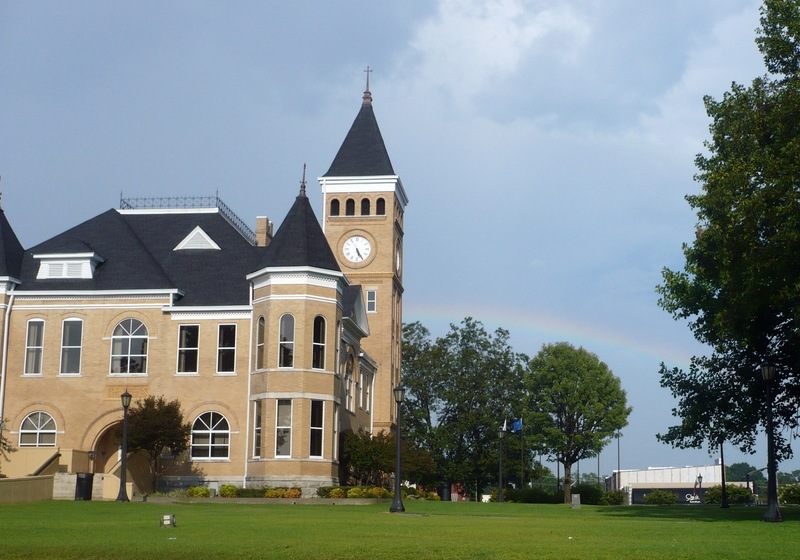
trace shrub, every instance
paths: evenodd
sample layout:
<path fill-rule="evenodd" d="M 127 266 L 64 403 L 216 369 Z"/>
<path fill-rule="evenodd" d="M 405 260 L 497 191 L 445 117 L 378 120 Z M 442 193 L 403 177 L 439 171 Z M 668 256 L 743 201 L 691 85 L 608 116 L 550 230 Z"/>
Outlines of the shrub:
<path fill-rule="evenodd" d="M 238 496 L 239 489 L 236 485 L 224 484 L 220 488 L 219 493 L 220 497 L 229 498 L 234 498 Z"/>
<path fill-rule="evenodd" d="M 283 498 L 285 494 L 286 490 L 285 488 L 266 488 L 264 494 L 264 498 Z"/>
<path fill-rule="evenodd" d="M 800 484 L 792 484 L 790 485 L 786 485 L 781 487 L 779 491 L 779 501 L 783 503 L 790 504 L 800 504 Z"/>
<path fill-rule="evenodd" d="M 344 498 L 346 497 L 346 493 L 344 489 L 340 487 L 335 487 L 331 489 L 330 490 L 328 494 L 329 498 L 339 499 Z"/>
<path fill-rule="evenodd" d="M 673 505 L 677 503 L 677 495 L 672 492 L 660 490 L 654 490 L 644 496 L 644 503 L 650 505 Z"/>
<path fill-rule="evenodd" d="M 380 499 L 388 498 L 392 496 L 390 492 L 384 488 L 380 487 L 374 487 L 369 490 L 370 497 Z"/>
<path fill-rule="evenodd" d="M 574 494 L 579 494 L 580 498 L 581 504 L 592 505 L 599 505 L 604 493 L 601 487 L 596 484 L 578 484 L 580 485 L 573 486 L 571 492 Z"/>
<path fill-rule="evenodd" d="M 746 504 L 750 502 L 752 498 L 752 493 L 748 488 L 737 485 L 726 485 L 727 494 L 729 503 L 742 504 Z M 706 491 L 704 498 L 706 504 L 720 504 L 722 495 L 722 485 L 709 487 Z"/>
<path fill-rule="evenodd" d="M 360 498 L 369 497 L 364 495 L 365 493 L 365 489 L 361 487 L 352 487 L 347 492 L 347 498 Z"/>
<path fill-rule="evenodd" d="M 626 492 L 622 490 L 616 490 L 604 493 L 600 500 L 600 505 L 620 506 L 625 504 Z"/>
<path fill-rule="evenodd" d="M 539 487 L 527 487 L 524 488 L 507 491 L 507 495 L 511 501 L 523 503 L 545 503 L 550 504 L 563 502 L 563 494 L 554 492 L 552 489 L 547 490 Z"/>
<path fill-rule="evenodd" d="M 235 497 L 244 498 L 263 498 L 265 495 L 265 488 L 261 487 L 254 487 L 252 488 L 237 488 L 237 492 Z"/>
<path fill-rule="evenodd" d="M 187 497 L 200 498 L 206 498 L 212 496 L 209 488 L 205 486 L 190 486 L 186 493 Z"/>
<path fill-rule="evenodd" d="M 299 498 L 303 495 L 301 489 L 297 488 L 291 488 L 286 490 L 283 497 L 286 498 L 293 498 L 291 499 Z"/>

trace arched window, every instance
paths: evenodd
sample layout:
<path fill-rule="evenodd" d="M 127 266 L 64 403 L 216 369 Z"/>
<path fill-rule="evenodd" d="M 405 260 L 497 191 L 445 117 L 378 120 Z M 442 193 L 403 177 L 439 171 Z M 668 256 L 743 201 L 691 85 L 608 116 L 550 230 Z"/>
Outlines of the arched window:
<path fill-rule="evenodd" d="M 345 205 L 346 206 L 345 211 L 346 216 L 354 216 L 355 214 L 355 203 L 354 199 L 347 199 Z"/>
<path fill-rule="evenodd" d="M 126 319 L 119 323 L 114 330 L 112 336 L 110 374 L 145 374 L 147 370 L 147 358 L 148 336 L 147 329 L 142 322 L 135 319 Z"/>
<path fill-rule="evenodd" d="M 332 199 L 330 203 L 330 215 L 333 216 L 339 216 L 340 212 L 340 203 L 338 199 Z"/>
<path fill-rule="evenodd" d="M 279 330 L 279 367 L 294 367 L 293 354 L 294 356 L 294 317 L 289 314 L 281 316 Z"/>
<path fill-rule="evenodd" d="M 317 316 L 314 320 L 312 352 L 312 368 L 319 369 L 324 369 L 325 365 L 325 332 L 326 322 L 323 316 Z"/>
<path fill-rule="evenodd" d="M 376 214 L 379 215 L 384 215 L 386 214 L 385 203 L 385 199 L 381 198 L 379 198 L 376 202 Z"/>
<path fill-rule="evenodd" d="M 56 425 L 52 416 L 45 412 L 38 411 L 30 414 L 23 419 L 20 428 L 19 447 L 55 447 L 56 441 Z"/>
<path fill-rule="evenodd" d="M 371 207 L 370 204 L 370 200 L 366 198 L 361 200 L 361 215 L 365 216 L 369 216 Z"/>
<path fill-rule="evenodd" d="M 258 321 L 257 333 L 256 356 L 256 369 L 264 369 L 265 338 L 265 321 L 264 317 L 260 317 Z"/>
<path fill-rule="evenodd" d="M 228 421 L 222 414 L 215 412 L 205 412 L 193 422 L 191 438 L 191 458 L 196 459 L 220 459 L 229 458 L 230 434 L 230 429 Z"/>

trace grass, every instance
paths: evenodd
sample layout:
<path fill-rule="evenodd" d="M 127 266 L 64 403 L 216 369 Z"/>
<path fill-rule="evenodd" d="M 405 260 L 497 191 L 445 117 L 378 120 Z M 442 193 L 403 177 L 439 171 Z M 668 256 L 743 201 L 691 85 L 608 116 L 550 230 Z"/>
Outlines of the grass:
<path fill-rule="evenodd" d="M 783 508 L 785 523 L 762 523 L 763 508 L 699 506 L 570 507 L 561 505 L 495 504 L 406 501 L 406 514 L 388 514 L 388 503 L 368 506 L 265 504 L 239 504 L 220 499 L 212 503 L 187 503 L 43 502 L 31 504 L 0 505 L 0 558 L 96 559 L 153 559 L 160 558 L 202 560 L 216 558 L 332 559 L 407 559 L 417 560 L 458 558 L 547 559 L 747 559 L 800 557 L 800 508 Z M 176 528 L 160 528 L 160 515 L 172 513 L 176 518 Z"/>

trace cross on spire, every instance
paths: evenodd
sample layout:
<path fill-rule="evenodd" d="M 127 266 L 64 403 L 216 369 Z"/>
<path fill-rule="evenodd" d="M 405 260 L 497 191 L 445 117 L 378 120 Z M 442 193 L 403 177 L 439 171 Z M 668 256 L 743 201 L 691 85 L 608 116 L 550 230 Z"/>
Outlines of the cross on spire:
<path fill-rule="evenodd" d="M 303 172 L 299 196 L 304 197 L 306 197 L 306 165 L 304 162 L 303 171 Z"/>
<path fill-rule="evenodd" d="M 372 98 L 370 90 L 369 81 L 370 73 L 374 72 L 368 65 L 364 71 L 367 75 L 366 80 L 366 88 L 364 92 L 362 104 L 365 105 L 370 105 L 372 101 Z"/>

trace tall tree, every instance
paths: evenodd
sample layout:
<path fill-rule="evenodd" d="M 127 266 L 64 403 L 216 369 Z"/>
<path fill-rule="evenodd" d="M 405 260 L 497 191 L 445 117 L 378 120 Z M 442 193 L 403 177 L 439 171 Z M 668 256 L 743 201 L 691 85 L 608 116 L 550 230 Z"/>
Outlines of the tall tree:
<path fill-rule="evenodd" d="M 184 423 L 179 400 L 175 400 L 167 402 L 163 396 L 149 396 L 142 400 L 136 401 L 129 411 L 128 449 L 129 453 L 144 452 L 148 460 L 154 490 L 158 488 L 158 480 L 170 465 L 171 460 L 164 461 L 165 457 L 174 458 L 188 448 L 191 431 L 191 423 Z"/>
<path fill-rule="evenodd" d="M 626 394 L 619 379 L 597 356 L 582 348 L 577 348 L 565 342 L 543 345 L 539 353 L 529 362 L 527 384 L 531 423 L 535 425 L 541 441 L 541 445 L 551 460 L 561 463 L 564 468 L 564 500 L 567 504 L 570 500 L 572 480 L 572 466 L 580 460 L 596 456 L 618 431 L 627 424 L 627 419 L 632 409 L 627 404 Z"/>
<path fill-rule="evenodd" d="M 499 447 L 497 432 L 506 419 L 519 417 L 522 411 L 523 379 L 525 357 L 513 351 L 509 343 L 509 332 L 499 328 L 492 334 L 487 332 L 480 321 L 467 317 L 457 326 L 451 324 L 449 333 L 431 342 L 429 331 L 419 323 L 404 324 L 403 371 L 407 394 L 404 404 L 405 433 L 422 448 L 428 451 L 435 460 L 438 483 L 460 482 L 471 492 L 480 493 L 487 484 L 496 480 L 498 475 Z"/>
<path fill-rule="evenodd" d="M 694 356 L 688 372 L 661 364 L 661 382 L 679 401 L 673 413 L 681 421 L 657 437 L 677 447 L 701 447 L 705 441 L 713 448 L 723 436 L 744 451 L 752 451 L 759 424 L 765 416 L 767 402 L 758 369 L 766 360 L 776 365 L 780 382 L 773 392 L 776 425 L 797 426 L 795 414 L 800 402 L 800 241 L 800 4 L 793 0 L 766 0 L 762 7 L 756 41 L 770 73 L 745 86 L 735 83 L 719 102 L 707 96 L 704 101 L 710 120 L 711 139 L 705 143 L 707 153 L 696 156 L 697 179 L 702 185 L 702 193 L 686 197 L 699 219 L 693 244 L 684 246 L 685 265 L 683 271 L 664 270 L 659 305 L 679 320 L 687 320 L 696 339 L 710 347 L 709 356 Z M 779 429 L 775 431 L 779 456 L 791 456 L 791 448 Z"/>

